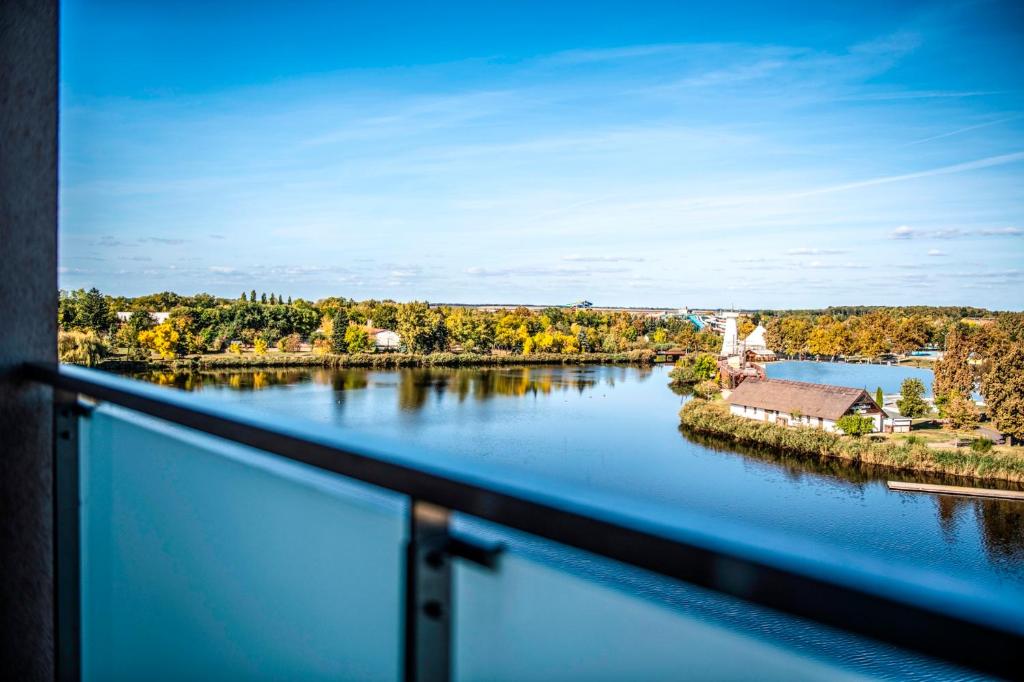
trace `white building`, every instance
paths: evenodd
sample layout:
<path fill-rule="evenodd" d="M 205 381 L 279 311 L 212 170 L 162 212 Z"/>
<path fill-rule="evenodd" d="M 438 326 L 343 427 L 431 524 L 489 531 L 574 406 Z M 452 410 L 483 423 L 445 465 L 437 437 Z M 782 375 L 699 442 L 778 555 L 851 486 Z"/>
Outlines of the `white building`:
<path fill-rule="evenodd" d="M 723 357 L 728 357 L 738 355 L 740 351 L 738 338 L 737 321 L 739 314 L 735 312 L 725 312 L 722 316 L 725 322 L 725 328 L 723 338 L 723 345 L 720 354 Z"/>
<path fill-rule="evenodd" d="M 731 414 L 745 418 L 788 426 L 793 425 L 811 426 L 832 432 L 837 431 L 836 422 L 845 415 L 856 414 L 872 418 L 874 432 L 882 432 L 885 414 L 868 393 L 862 389 L 784 380 L 751 378 L 745 380 L 731 392 L 727 400 Z"/>
<path fill-rule="evenodd" d="M 150 311 L 149 314 L 150 318 L 157 324 L 161 324 L 169 319 L 170 312 L 154 312 Z M 130 311 L 120 311 L 115 314 L 120 322 L 127 322 L 134 313 Z"/>
<path fill-rule="evenodd" d="M 395 331 L 374 327 L 372 318 L 367 321 L 367 333 L 374 339 L 376 350 L 398 350 L 400 346 L 400 337 Z"/>

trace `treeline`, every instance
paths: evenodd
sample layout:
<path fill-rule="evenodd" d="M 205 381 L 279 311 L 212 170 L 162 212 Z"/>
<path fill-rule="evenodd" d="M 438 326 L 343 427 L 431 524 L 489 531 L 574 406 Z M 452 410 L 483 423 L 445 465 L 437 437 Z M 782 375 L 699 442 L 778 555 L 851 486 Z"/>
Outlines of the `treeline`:
<path fill-rule="evenodd" d="M 889 354 L 904 354 L 926 347 L 943 348 L 948 334 L 954 329 L 960 329 L 963 334 L 976 339 L 981 346 L 989 342 L 984 340 L 994 334 L 1003 334 L 1014 340 L 1019 339 L 1024 331 L 1024 313 L 994 313 L 972 308 L 895 308 L 877 309 L 843 308 L 838 310 L 865 310 L 860 314 L 814 314 L 791 312 L 755 316 L 765 326 L 767 347 L 791 356 L 809 355 L 830 357 L 857 356 L 876 358 Z"/>
<path fill-rule="evenodd" d="M 424 302 L 399 303 L 391 300 L 358 301 L 339 297 L 324 298 L 314 302 L 273 294 L 246 292 L 237 299 L 225 299 L 206 294 L 183 296 L 168 292 L 132 298 L 105 296 L 96 289 L 61 292 L 57 318 L 61 331 L 83 335 L 136 355 L 156 352 L 163 357 L 227 351 L 239 352 L 242 346 L 264 351 L 273 344 L 284 350 L 297 350 L 301 343 L 310 343 L 314 352 L 334 354 L 371 351 L 374 344 L 367 334 L 366 325 L 398 332 L 401 351 L 420 354 L 454 351 L 485 353 L 495 351 L 526 355 L 542 353 L 619 353 L 648 348 L 681 347 L 691 351 L 716 350 L 721 340 L 710 331 L 697 331 L 691 322 L 677 317 L 657 318 L 623 312 L 601 312 L 555 308 L 540 311 L 518 308 L 491 312 L 459 307 L 434 307 Z M 169 312 L 168 321 L 155 325 L 148 312 Z M 116 312 L 132 312 L 128 321 L 118 321 Z"/>

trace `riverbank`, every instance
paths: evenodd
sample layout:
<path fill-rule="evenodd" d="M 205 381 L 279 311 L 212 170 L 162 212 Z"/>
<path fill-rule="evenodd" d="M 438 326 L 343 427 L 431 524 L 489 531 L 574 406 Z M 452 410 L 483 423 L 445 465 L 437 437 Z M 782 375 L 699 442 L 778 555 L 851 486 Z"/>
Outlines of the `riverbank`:
<path fill-rule="evenodd" d="M 168 359 L 130 360 L 110 357 L 97 366 L 102 369 L 120 373 L 151 370 L 174 369 L 248 369 L 302 367 L 345 368 L 460 367 L 528 365 L 649 364 L 654 362 L 654 351 L 642 349 L 618 353 L 578 353 L 572 354 L 538 353 L 526 355 L 513 354 L 443 353 L 420 354 L 402 353 L 365 353 L 343 354 L 286 353 L 272 352 L 264 355 L 246 354 L 238 355 L 226 353 Z"/>
<path fill-rule="evenodd" d="M 698 433 L 716 436 L 737 444 L 770 448 L 812 458 L 827 457 L 904 471 L 938 473 L 981 480 L 1024 482 L 1024 455 L 996 451 L 977 453 L 968 448 L 938 449 L 912 438 L 874 440 L 870 437 L 854 438 L 811 428 L 788 427 L 737 417 L 729 413 L 727 405 L 723 401 L 693 398 L 679 412 L 681 427 Z"/>

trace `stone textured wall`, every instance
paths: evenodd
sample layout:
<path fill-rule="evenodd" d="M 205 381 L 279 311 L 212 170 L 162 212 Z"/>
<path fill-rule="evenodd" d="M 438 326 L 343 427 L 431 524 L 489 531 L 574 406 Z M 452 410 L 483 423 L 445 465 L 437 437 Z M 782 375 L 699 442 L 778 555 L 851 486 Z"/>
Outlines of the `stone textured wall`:
<path fill-rule="evenodd" d="M 51 480 L 52 440 L 51 392 L 46 388 L 19 383 L 11 373 L 25 361 L 54 361 L 56 355 L 57 125 L 58 6 L 56 0 L 0 0 L 0 641 L 0 659 L 5 679 L 53 679 L 53 573 Z"/>

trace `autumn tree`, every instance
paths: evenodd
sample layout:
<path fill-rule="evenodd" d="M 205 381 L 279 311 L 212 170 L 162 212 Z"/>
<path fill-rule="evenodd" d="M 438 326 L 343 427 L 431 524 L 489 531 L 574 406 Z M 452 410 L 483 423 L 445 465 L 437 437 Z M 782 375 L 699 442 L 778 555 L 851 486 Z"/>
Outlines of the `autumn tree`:
<path fill-rule="evenodd" d="M 782 350 L 791 355 L 799 355 L 807 352 L 807 345 L 811 329 L 811 325 L 806 319 L 794 317 L 788 317 L 783 319 L 781 324 Z"/>
<path fill-rule="evenodd" d="M 945 416 L 950 427 L 956 430 L 973 430 L 977 425 L 979 418 L 977 407 L 973 401 L 966 397 L 955 392 L 947 396 L 947 400 L 945 406 Z"/>
<path fill-rule="evenodd" d="M 830 318 L 823 318 L 809 334 L 807 342 L 807 351 L 815 355 L 828 356 L 833 359 L 842 353 L 847 344 L 847 335 L 844 325 Z"/>
<path fill-rule="evenodd" d="M 970 348 L 963 332 L 959 327 L 955 327 L 946 336 L 945 351 L 942 358 L 936 361 L 934 367 L 934 373 L 933 392 L 938 402 L 943 403 L 955 392 L 963 396 L 970 396 L 974 390 L 975 380 L 974 371 L 969 362 Z"/>
<path fill-rule="evenodd" d="M 749 334 L 753 332 L 756 326 L 748 317 L 744 316 L 738 320 L 737 329 L 738 337 L 741 339 L 745 339 Z"/>
<path fill-rule="evenodd" d="M 891 322 L 891 318 L 883 313 L 875 312 L 865 316 L 856 318 L 855 317 L 851 326 L 853 350 L 856 354 L 874 358 L 884 354 L 890 350 L 887 329 Z"/>
<path fill-rule="evenodd" d="M 184 341 L 174 323 L 168 321 L 156 326 L 151 329 L 140 332 L 139 341 L 142 346 L 158 353 L 161 358 L 170 359 L 184 355 L 185 349 Z"/>
<path fill-rule="evenodd" d="M 1024 342 L 1018 341 L 998 350 L 991 359 L 982 380 L 981 388 L 991 418 L 996 428 L 1018 441 L 1024 440 Z"/>
<path fill-rule="evenodd" d="M 61 362 L 76 364 L 91 367 L 96 365 L 109 354 L 109 349 L 100 337 L 93 331 L 73 331 L 59 331 L 58 338 L 58 357 Z"/>
<path fill-rule="evenodd" d="M 921 316 L 916 315 L 907 317 L 902 317 L 895 325 L 892 331 L 892 351 L 898 354 L 904 355 L 920 348 L 928 342 L 928 324 Z"/>

